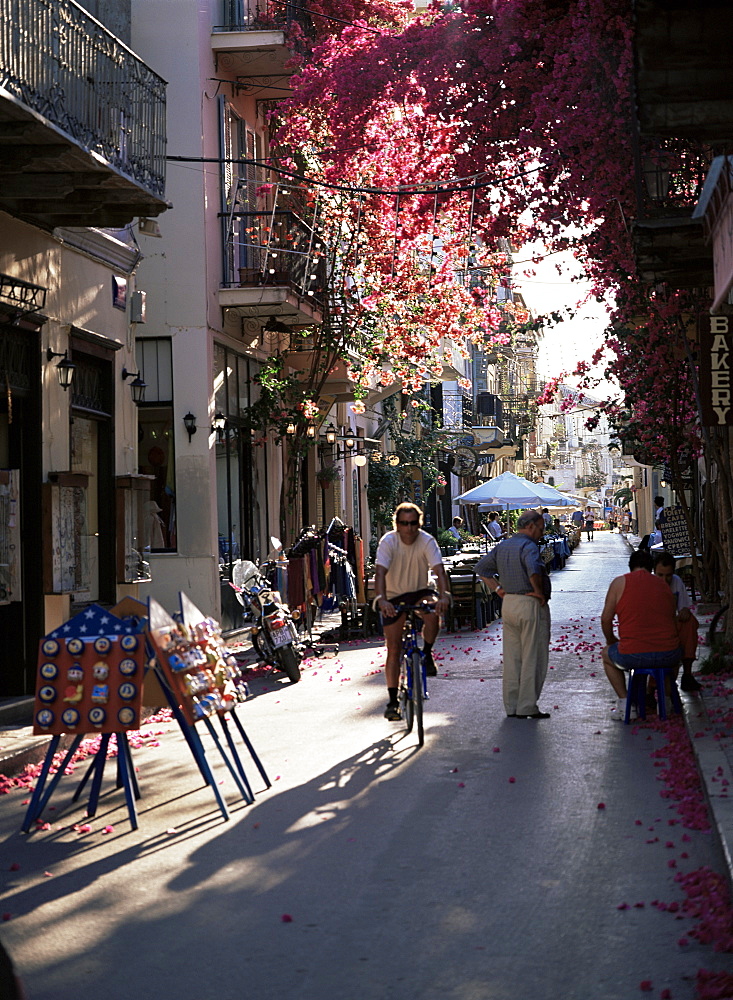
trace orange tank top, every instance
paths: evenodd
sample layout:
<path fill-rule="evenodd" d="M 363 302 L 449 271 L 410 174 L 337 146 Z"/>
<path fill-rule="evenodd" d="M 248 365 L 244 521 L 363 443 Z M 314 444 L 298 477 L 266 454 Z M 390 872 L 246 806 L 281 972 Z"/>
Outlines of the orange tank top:
<path fill-rule="evenodd" d="M 625 575 L 625 586 L 616 608 L 616 615 L 618 620 L 619 650 L 623 654 L 671 651 L 680 646 L 676 624 L 676 604 L 671 588 L 660 578 L 646 571 L 634 571 Z"/>

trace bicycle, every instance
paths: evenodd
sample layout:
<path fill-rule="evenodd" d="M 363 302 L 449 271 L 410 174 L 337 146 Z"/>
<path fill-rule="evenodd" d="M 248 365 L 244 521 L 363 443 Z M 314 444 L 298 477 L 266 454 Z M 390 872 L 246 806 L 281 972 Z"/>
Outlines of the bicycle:
<path fill-rule="evenodd" d="M 406 612 L 402 643 L 398 697 L 401 712 L 408 734 L 416 723 L 419 747 L 424 745 L 423 704 L 428 699 L 424 651 L 418 646 L 418 638 L 423 622 L 415 612 L 434 613 L 434 606 L 425 603 L 417 605 L 396 605 L 394 610 L 398 613 Z"/>

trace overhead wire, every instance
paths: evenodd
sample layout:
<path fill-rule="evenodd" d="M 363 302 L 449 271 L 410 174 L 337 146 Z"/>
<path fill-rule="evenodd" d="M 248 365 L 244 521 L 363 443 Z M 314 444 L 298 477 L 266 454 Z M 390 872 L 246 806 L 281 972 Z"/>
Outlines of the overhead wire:
<path fill-rule="evenodd" d="M 222 157 L 203 157 L 168 155 L 165 159 L 170 162 L 191 163 L 235 163 L 245 165 L 252 165 L 296 180 L 308 185 L 323 187 L 331 190 L 357 194 L 397 195 L 446 194 L 477 190 L 494 186 L 499 186 L 499 182 L 485 171 L 463 178 L 453 178 L 442 181 L 418 182 L 414 184 L 405 184 L 395 188 L 387 188 L 346 184 L 315 178 L 273 165 L 266 161 L 241 157 L 226 158 Z M 541 168 L 537 166 L 507 176 L 502 180 L 507 181 L 520 178 L 536 172 Z M 421 182 L 425 184 L 430 186 L 421 186 Z"/>

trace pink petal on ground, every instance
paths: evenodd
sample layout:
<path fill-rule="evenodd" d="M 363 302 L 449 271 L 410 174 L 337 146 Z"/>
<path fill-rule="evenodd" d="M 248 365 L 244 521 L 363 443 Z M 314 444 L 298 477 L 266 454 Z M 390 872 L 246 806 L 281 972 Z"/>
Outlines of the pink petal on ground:
<path fill-rule="evenodd" d="M 500 747 L 496 746 L 493 748 L 493 752 L 496 753 L 500 752 Z"/>
<path fill-rule="evenodd" d="M 284 913 L 281 917 L 281 922 L 286 923 L 293 922 L 293 918 L 290 914 Z"/>
<path fill-rule="evenodd" d="M 105 826 L 102 832 L 105 834 L 113 833 L 114 831 L 114 827 L 110 825 L 106 825 L 108 826 Z"/>
<path fill-rule="evenodd" d="M 9 870 L 12 871 L 16 871 L 20 870 L 21 866 L 18 862 L 15 862 L 10 865 Z"/>
<path fill-rule="evenodd" d="M 620 904 L 617 907 L 618 910 L 627 910 L 630 906 L 626 903 L 624 902 Z"/>
<path fill-rule="evenodd" d="M 2 915 L 2 920 L 4 921 L 8 921 L 12 918 L 12 914 L 9 912 L 4 912 Z"/>
<path fill-rule="evenodd" d="M 53 877 L 53 873 L 48 871 L 44 871 L 43 873 L 43 877 Z"/>
<path fill-rule="evenodd" d="M 650 992 L 653 990 L 653 986 L 652 981 L 648 980 L 642 980 L 639 985 L 639 989 L 644 992 Z"/>
<path fill-rule="evenodd" d="M 465 783 L 461 782 L 459 782 L 457 787 L 462 788 L 466 787 L 465 786 Z"/>
<path fill-rule="evenodd" d="M 509 777 L 508 781 L 510 782 L 508 783 L 515 783 L 516 780 L 515 777 Z"/>
<path fill-rule="evenodd" d="M 600 810 L 604 810 L 605 808 L 605 804 L 604 802 L 600 802 L 599 804 L 598 802 L 597 809 Z"/>

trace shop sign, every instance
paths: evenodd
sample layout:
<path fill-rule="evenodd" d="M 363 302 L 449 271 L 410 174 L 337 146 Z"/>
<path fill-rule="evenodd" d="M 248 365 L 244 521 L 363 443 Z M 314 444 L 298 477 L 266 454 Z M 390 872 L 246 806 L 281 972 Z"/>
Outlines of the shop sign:
<path fill-rule="evenodd" d="M 703 315 L 700 320 L 699 332 L 700 342 L 699 387 L 703 422 L 705 426 L 733 426 L 733 407 L 731 403 L 731 360 L 733 356 L 733 331 L 730 317 L 726 315 Z"/>
<path fill-rule="evenodd" d="M 664 548 L 677 557 L 687 554 L 690 546 L 688 529 L 682 507 L 665 507 L 662 524 L 662 539 Z"/>

